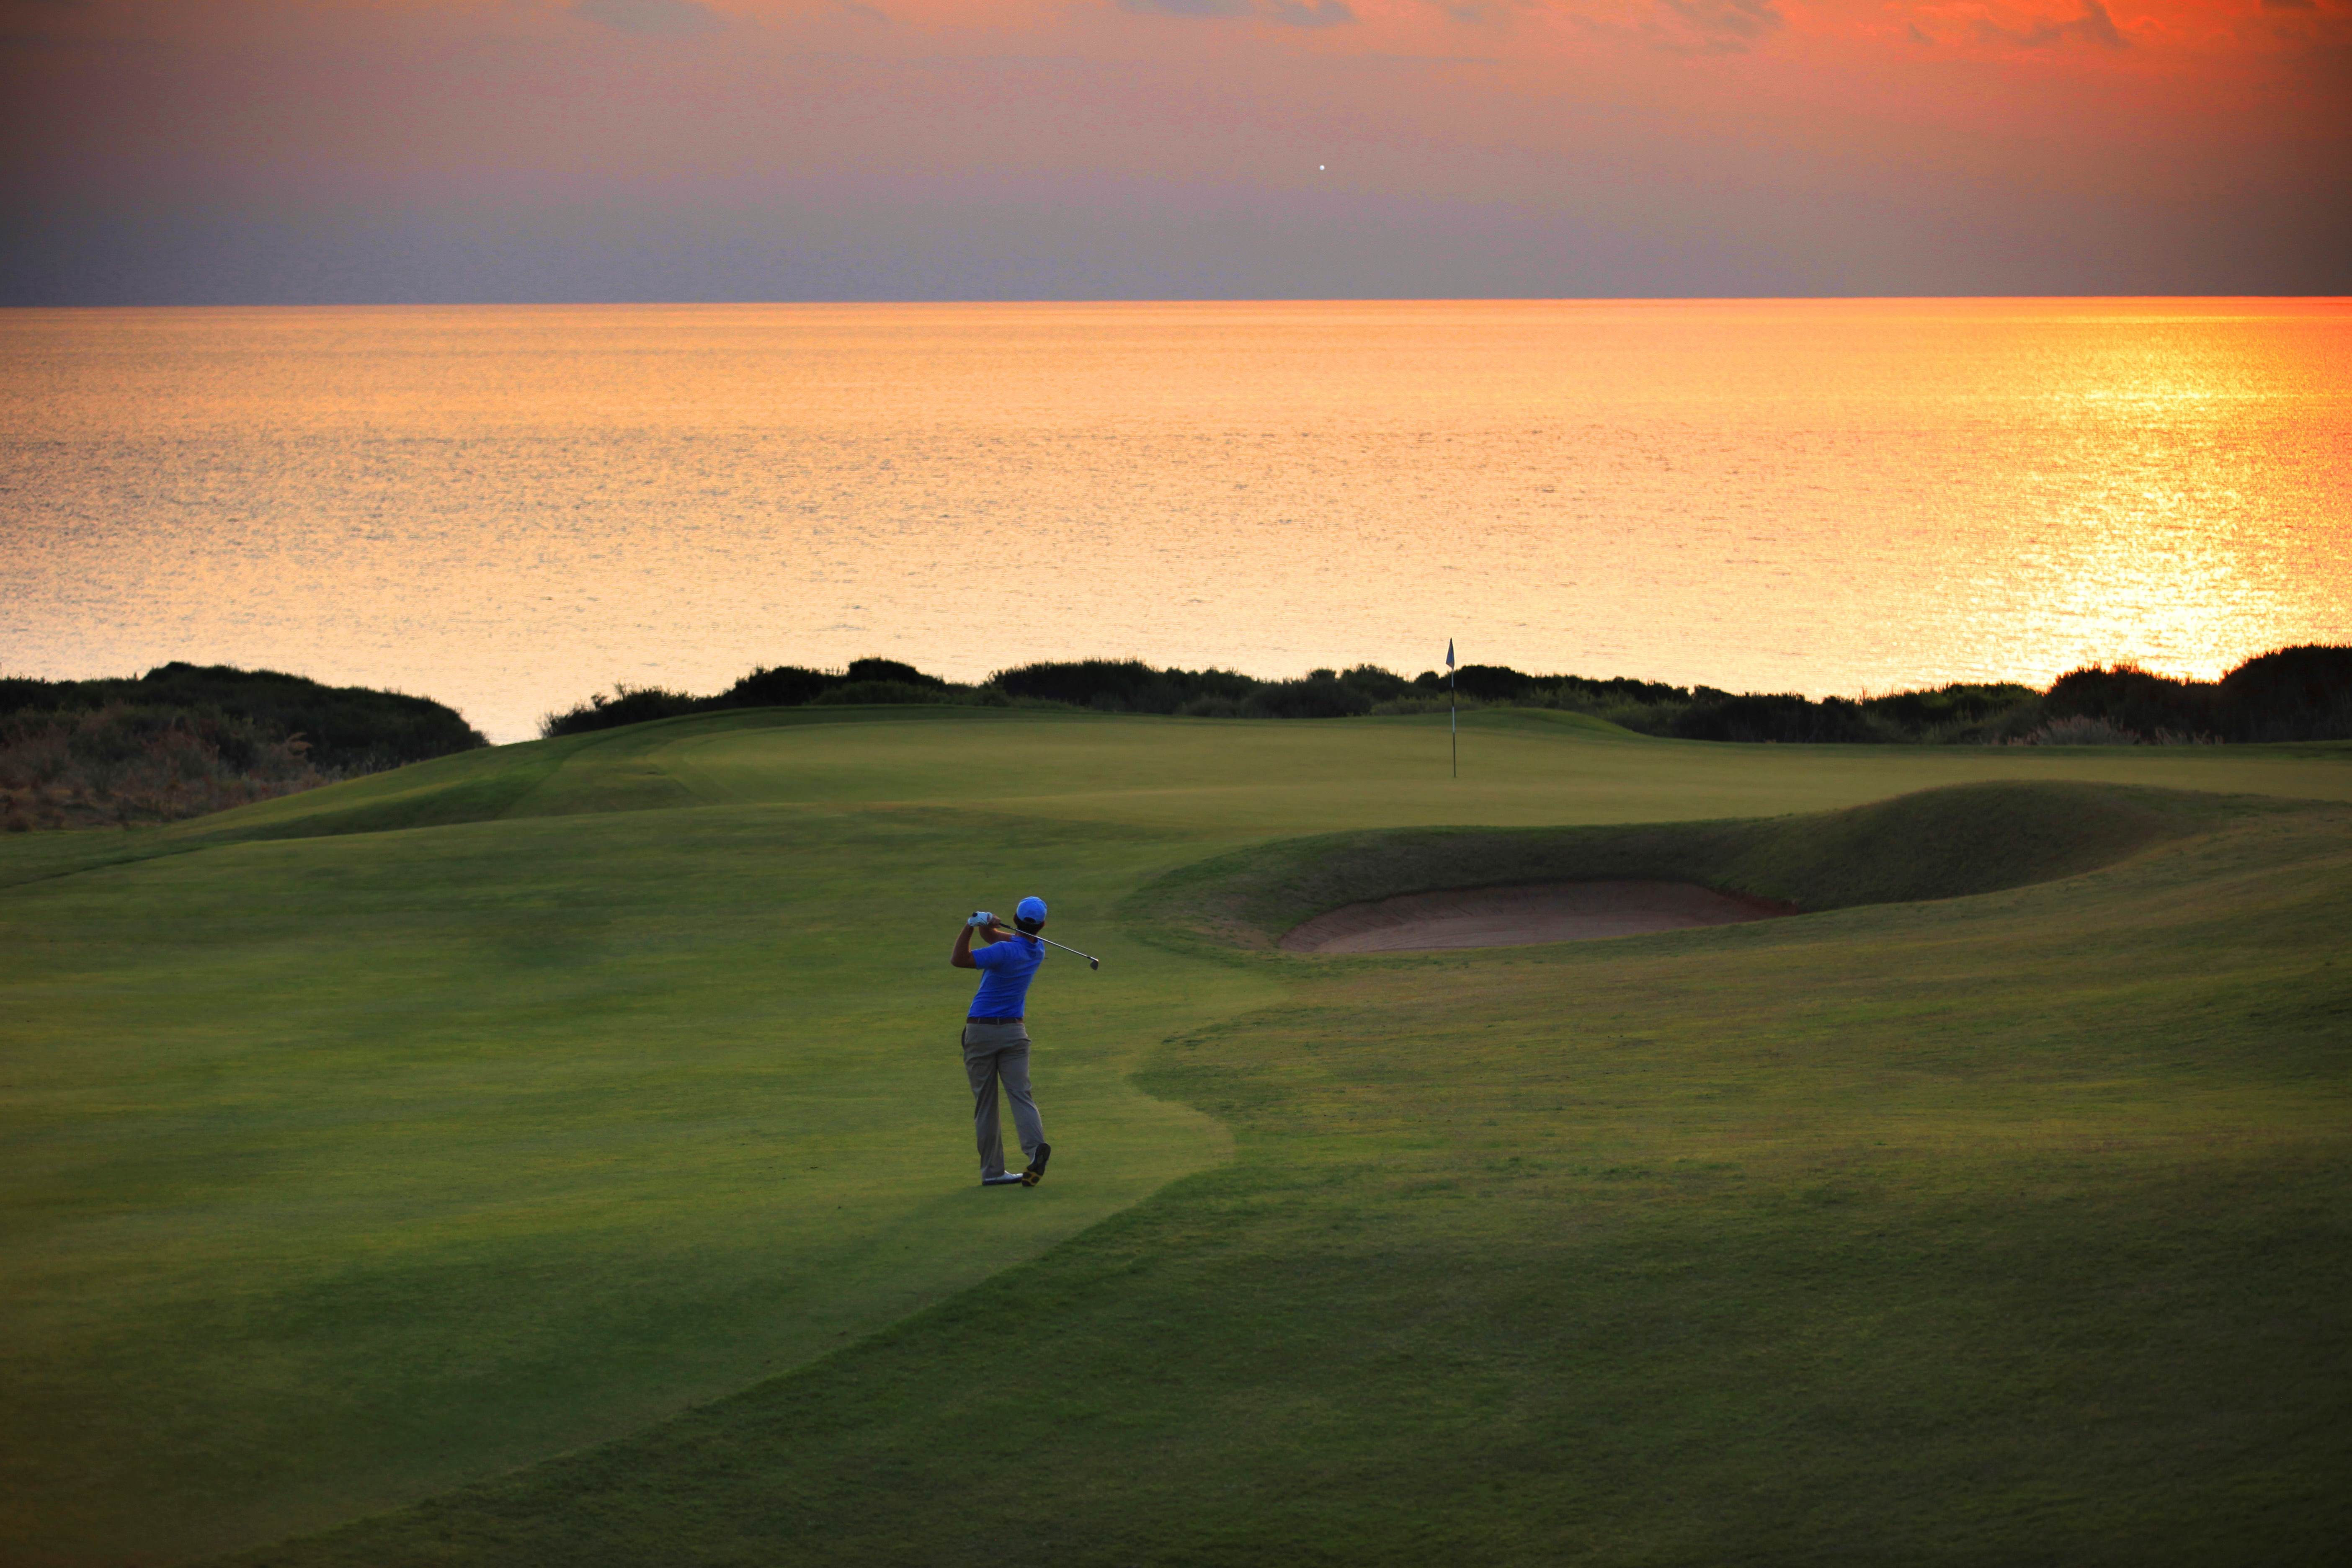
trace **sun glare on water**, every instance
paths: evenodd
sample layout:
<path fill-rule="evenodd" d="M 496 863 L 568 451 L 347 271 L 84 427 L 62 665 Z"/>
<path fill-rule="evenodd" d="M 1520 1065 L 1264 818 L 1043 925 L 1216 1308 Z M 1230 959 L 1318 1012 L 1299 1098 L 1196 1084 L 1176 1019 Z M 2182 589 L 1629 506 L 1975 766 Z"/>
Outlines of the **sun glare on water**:
<path fill-rule="evenodd" d="M 2095 659 L 2207 678 L 2274 646 L 2348 637 L 2352 313 L 2342 301 L 1927 300 L 506 308 L 15 314 L 3 322 L 0 563 L 12 670 L 54 676 L 131 672 L 173 658 L 272 667 L 442 697 L 500 739 L 615 680 L 715 690 L 754 664 L 892 657 L 959 679 L 1025 659 L 1107 656 L 1281 675 L 1367 660 L 1412 673 L 1456 639 L 1469 661 L 1820 695 L 1970 679 L 2039 681 Z"/>

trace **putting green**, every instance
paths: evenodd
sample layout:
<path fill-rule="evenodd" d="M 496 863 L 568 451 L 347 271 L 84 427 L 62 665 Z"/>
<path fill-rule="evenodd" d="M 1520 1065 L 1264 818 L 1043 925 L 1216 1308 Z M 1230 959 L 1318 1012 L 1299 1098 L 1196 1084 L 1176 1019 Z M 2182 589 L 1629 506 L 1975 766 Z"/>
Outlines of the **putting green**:
<path fill-rule="evenodd" d="M 1427 824 L 1612 824 L 1815 812 L 1971 780 L 2100 781 L 2307 801 L 2352 800 L 2352 747 L 2071 752 L 1699 746 L 1548 715 L 1475 714 L 1451 781 L 1442 720 L 1254 725 L 967 710 L 730 714 L 472 754 L 163 830 L 0 844 L 6 1254 L 5 1556 L 22 1562 L 172 1561 L 332 1525 L 607 1438 L 638 1436 L 298 1552 L 373 1563 L 469 1549 L 495 1561 L 681 1560 L 774 1550 L 692 1454 L 791 1504 L 795 1555 L 959 1560 L 1048 1517 L 1139 1560 L 1262 1560 L 1315 1543 L 1541 1548 L 1555 1513 L 1623 1544 L 1595 1481 L 1528 1492 L 1541 1445 L 1596 1436 L 1566 1393 L 1505 1357 L 1456 1388 L 1402 1362 L 1320 1392 L 1284 1376 L 1336 1353 L 1332 1326 L 1415 1313 L 1517 1333 L 1511 1303 L 1622 1326 L 1657 1307 L 1660 1271 L 1716 1269 L 1771 1297 L 1810 1247 L 1851 1246 L 1846 1182 L 1901 1236 L 2000 1237 L 2001 1194 L 2038 1161 L 2141 1222 L 2200 1212 L 2166 1180 L 2277 1230 L 2277 1196 L 2246 1173 L 2278 1161 L 2304 1213 L 2342 1195 L 2343 974 L 2329 968 L 2347 884 L 2339 808 L 2213 808 L 2194 834 L 2084 878 L 1969 899 L 1506 956 L 1325 961 L 1244 954 L 1156 931 L 1148 885 L 1268 837 Z M 943 963 L 958 915 L 1034 889 L 1105 969 L 1049 964 L 1034 1000 L 1039 1091 L 1057 1148 L 1054 1179 L 1032 1194 L 974 1189 L 951 1034 L 970 982 Z M 1748 1370 L 1718 1406 L 1662 1405 L 1695 1446 L 1716 1419 L 1766 1419 L 1779 1305 L 1752 1337 L 1698 1342 L 1696 1364 Z M 1866 1269 L 1829 1279 L 1824 1323 L 1864 1323 L 1849 1378 L 1948 1329 L 1916 1291 L 1880 1334 Z M 1467 1454 L 1486 1454 L 1489 1528 L 1409 1485 L 1417 1398 Z M 1023 1481 L 954 1468 L 1007 1431 L 1034 1449 Z M 2318 999 L 2272 1029 L 2245 1001 L 2287 978 Z M 2037 1219 L 2029 1247 L 2064 1249 L 2084 1219 Z M 1684 1452 L 1624 1405 L 1646 1463 Z M 1685 1522 L 1655 1555 L 1738 1540 Z M 2341 1281 L 2342 1238 L 2325 1227 L 2309 1268 Z M 1397 1356 L 1468 1354 L 1395 1327 Z M 1860 1019 L 1903 1046 L 1893 1062 L 1857 1045 Z M 2234 1045 L 2212 1061 L 2191 1051 L 2202 1018 Z M 1702 1493 L 1723 1477 L 1694 1460 L 1673 1484 Z M 2101 1163 L 2101 1139 L 2153 1152 Z M 672 1423 L 683 1409 L 801 1370 Z"/>

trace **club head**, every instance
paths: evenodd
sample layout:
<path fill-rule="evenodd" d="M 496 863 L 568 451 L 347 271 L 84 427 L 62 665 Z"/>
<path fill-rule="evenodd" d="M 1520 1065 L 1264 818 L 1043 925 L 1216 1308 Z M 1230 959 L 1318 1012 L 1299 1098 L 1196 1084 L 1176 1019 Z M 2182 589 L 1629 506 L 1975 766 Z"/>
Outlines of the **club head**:
<path fill-rule="evenodd" d="M 1091 970 L 1099 970 L 1100 964 L 1099 959 L 1090 959 L 1089 963 Z"/>

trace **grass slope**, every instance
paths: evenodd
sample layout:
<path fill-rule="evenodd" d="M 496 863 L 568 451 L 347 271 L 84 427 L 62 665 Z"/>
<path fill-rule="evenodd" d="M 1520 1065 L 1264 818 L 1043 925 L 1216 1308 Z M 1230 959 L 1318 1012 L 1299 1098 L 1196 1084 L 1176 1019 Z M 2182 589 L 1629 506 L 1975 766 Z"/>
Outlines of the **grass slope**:
<path fill-rule="evenodd" d="M 1001 1279 L 805 1370 L 646 1433 L 317 1540 L 252 1554 L 248 1563 L 2321 1563 L 2352 1529 L 2348 1290 L 2352 1292 L 2352 813 L 2255 814 L 2103 873 L 1948 903 L 1865 907 L 1801 920 L 1613 942 L 1324 966 L 1282 1005 L 1169 1040 L 1144 1081 L 1236 1127 L 1240 1153 Z"/>
<path fill-rule="evenodd" d="M 1197 1113 L 1138 1093 L 1128 1075 L 1171 1019 L 1202 1020 L 1268 999 L 1268 982 L 1234 974 L 1181 990 L 1102 987 L 1075 963 L 1043 977 L 1040 1086 L 1057 1130 L 1076 1134 L 1064 1181 L 1025 1204 L 975 1190 L 954 1028 L 971 984 L 943 963 L 958 915 L 981 894 L 1016 895 L 1041 861 L 1075 921 L 1109 905 L 1139 847 L 1091 827 L 985 816 L 716 809 L 240 844 L 17 887 L 5 899 L 5 1284 L 0 1558 L 12 1563 L 177 1560 L 390 1504 L 654 1420 L 812 1357 L 986 1277 L 1224 1154 L 1229 1135 Z M 1113 931 L 1103 950 L 1115 975 L 1130 953 Z"/>
<path fill-rule="evenodd" d="M 1639 879 L 1674 879 L 1769 899 L 1801 911 L 1958 897 L 2066 877 L 2110 863 L 2155 842 L 2207 828 L 2226 817 L 2270 808 L 2260 797 L 2230 797 L 2074 784 L 2011 783 L 1950 786 L 1833 812 L 1779 818 L 1532 829 L 1488 828 L 1395 829 L 1329 835 L 1252 847 L 1186 866 L 1138 890 L 1121 907 L 1129 921 L 1168 928 L 1160 937 L 1198 951 L 1202 943 L 1265 949 L 1304 921 L 1347 905 L 1411 893 L 1523 883 Z"/>
<path fill-rule="evenodd" d="M 1829 810 L 1991 776 L 2352 799 L 2346 749 L 1971 754 L 1664 743 L 1544 715 L 1478 715 L 1458 785 L 1444 777 L 1442 721 L 1269 725 L 903 710 L 691 720 L 463 756 L 163 830 L 0 846 L 0 1224 L 5 1252 L 0 1556 L 28 1562 L 169 1561 L 332 1524 L 577 1447 L 575 1456 L 275 1557 L 372 1560 L 625 1560 L 958 1557 L 1052 1518 L 1056 1555 L 1265 1560 L 1363 1515 L 1335 1552 L 1489 1541 L 1406 1484 L 1433 1430 L 1491 1468 L 1507 1405 L 1535 1445 L 1486 1477 L 1494 1542 L 1557 1542 L 1617 1507 L 1543 1446 L 1583 1428 L 1569 1385 L 1498 1360 L 1476 1401 L 1431 1370 L 1471 1351 L 1415 1325 L 1485 1323 L 1478 1343 L 1545 1342 L 1520 1311 L 1638 1326 L 1671 1303 L 1641 1279 L 1706 1276 L 1763 1291 L 1781 1269 L 1868 1206 L 1832 1196 L 1863 1126 L 1892 1130 L 1882 1217 L 1931 1238 L 1948 1223 L 1914 1188 L 1974 1205 L 1990 1246 L 2030 1165 L 1935 1163 L 2012 1119 L 2051 1129 L 2053 1159 L 2116 1146 L 2105 1218 L 2057 1213 L 2051 1256 L 2170 1221 L 2149 1173 L 2222 1172 L 2195 1236 L 2278 1237 L 2270 1158 L 2315 1203 L 2337 1190 L 2341 1005 L 2323 952 L 2343 884 L 2341 814 L 2095 795 L 2074 851 L 2111 870 L 1948 905 L 1863 909 L 1738 931 L 1443 960 L 1296 961 L 1169 939 L 1146 884 L 1271 836 L 1413 827 L 1685 821 Z M 962 909 L 1034 888 L 1107 967 L 1041 981 L 1039 1088 L 1060 1150 L 1053 1183 L 1021 1195 L 973 1192 L 950 1035 L 966 990 L 939 953 Z M 1684 1457 L 1660 1484 L 1706 1493 L 1746 1406 L 1641 1412 L 1672 1368 L 1615 1383 L 1630 1442 Z M 1937 1293 L 1992 1288 L 1978 1255 L 1928 1268 L 1906 1340 L 1832 1290 L 1819 1332 L 1867 1358 L 1954 1351 Z M 1753 1341 L 1682 1336 L 1695 1366 L 1748 1363 L 1767 1384 L 1810 1375 L 1767 1321 Z M 2298 1285 L 2272 1299 L 2271 1349 L 2305 1355 L 2309 1396 L 2336 1390 Z M 2278 1043 L 2277 1084 L 2183 1054 L 2205 1025 Z M 2057 1308 L 2028 1292 L 1969 1332 L 2020 1355 Z M 2289 1258 L 2188 1249 L 2181 1279 L 2264 1280 Z M 1976 1062 L 2006 1088 L 1877 1063 L 1856 1041 Z M 2121 1031 L 2172 1043 L 2157 1068 L 2067 1052 Z M 2237 1015 L 2292 969 L 2317 1011 Z M 2161 931 L 2143 876 L 2195 865 Z M 973 1447 L 1031 1440 L 1029 1467 L 971 1473 Z M 2340 1273 L 2343 1249 L 2317 1219 L 2295 1267 Z M 1998 1386 L 1977 1395 L 1988 1433 L 2033 1426 Z M 1930 1465 L 1902 1509 L 1948 1507 L 1953 1486 Z M 1617 1364 L 1628 1348 L 1603 1334 L 1562 1364 Z M 2272 1395 L 2280 1356 L 2261 1351 L 2246 1387 Z M 1547 1252 L 1608 1231 L 1615 1253 Z"/>

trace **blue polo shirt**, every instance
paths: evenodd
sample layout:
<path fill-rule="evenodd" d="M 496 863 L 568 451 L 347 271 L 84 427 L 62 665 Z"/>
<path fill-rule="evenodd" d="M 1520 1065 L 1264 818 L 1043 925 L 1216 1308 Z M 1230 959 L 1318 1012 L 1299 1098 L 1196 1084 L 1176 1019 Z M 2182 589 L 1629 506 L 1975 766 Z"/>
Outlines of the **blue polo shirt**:
<path fill-rule="evenodd" d="M 1046 952 L 1045 945 L 1035 938 L 1016 933 L 1002 941 L 969 951 L 972 961 L 985 973 L 968 1013 L 972 1017 L 1016 1017 L 1024 1015 L 1026 991 Z"/>

